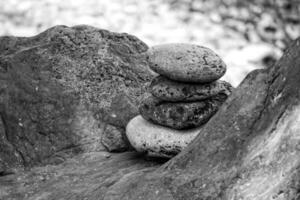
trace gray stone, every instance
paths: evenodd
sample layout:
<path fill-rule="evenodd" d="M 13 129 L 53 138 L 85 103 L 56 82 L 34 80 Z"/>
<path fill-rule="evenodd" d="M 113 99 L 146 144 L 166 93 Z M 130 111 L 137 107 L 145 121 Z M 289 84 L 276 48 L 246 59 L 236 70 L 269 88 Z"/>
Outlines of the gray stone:
<path fill-rule="evenodd" d="M 192 128 L 200 126 L 204 124 L 215 114 L 222 103 L 226 100 L 227 96 L 223 95 L 218 95 L 211 99 L 195 102 L 166 102 L 159 99 L 148 93 L 146 93 L 139 107 L 140 114 L 146 119 L 154 123 L 176 129 L 183 129 Z"/>
<path fill-rule="evenodd" d="M 175 81 L 204 83 L 212 82 L 218 79 L 224 75 L 226 71 L 226 65 L 218 55 L 208 48 L 201 46 L 190 44 L 178 44 L 167 44 L 154 46 L 149 49 L 147 53 L 149 58 L 150 68 L 159 74 L 163 75 Z"/>
<path fill-rule="evenodd" d="M 146 120 L 140 115 L 131 120 L 128 124 L 126 128 L 126 134 L 129 141 L 134 148 L 139 152 L 146 152 L 150 156 L 171 158 L 180 152 L 197 136 L 201 129 L 199 127 L 194 129 L 182 130 L 177 130 L 154 124 Z"/>
<path fill-rule="evenodd" d="M 210 98 L 215 96 L 221 94 L 228 96 L 230 95 L 233 88 L 228 82 L 223 81 L 219 80 L 211 83 L 202 84 L 192 83 L 186 83 L 174 81 L 169 79 L 162 76 L 157 76 L 159 77 L 154 78 L 149 86 L 150 92 L 154 96 L 162 100 L 167 101 L 171 101 L 176 102 L 181 101 L 186 102 L 202 100 Z"/>
<path fill-rule="evenodd" d="M 160 168 L 151 173 L 139 174 L 126 177 L 126 183 L 107 192 L 106 200 L 127 200 L 136 199 L 159 200 L 264 200 L 299 200 L 300 172 L 300 153 L 299 149 L 300 139 L 299 135 L 300 131 L 300 92 L 299 88 L 300 78 L 300 37 L 289 45 L 290 46 L 279 61 L 272 68 L 252 71 L 233 93 L 215 117 L 207 124 L 203 128 L 195 140 L 182 152 Z"/>
<path fill-rule="evenodd" d="M 109 152 L 122 152 L 128 150 L 129 146 L 129 144 L 127 139 L 125 135 L 125 130 L 121 128 L 118 128 L 114 126 L 107 124 L 102 135 L 101 142 L 104 146 Z"/>
<path fill-rule="evenodd" d="M 144 54 L 148 49 L 147 45 L 132 35 L 115 33 L 89 26 L 77 26 L 73 27 L 55 26 L 33 37 L 16 37 L 10 36 L 0 37 L 0 162 L 3 169 L 39 164 L 45 159 L 61 153 L 60 155 L 77 154 L 81 152 L 100 151 L 105 149 L 100 141 L 104 124 L 115 124 L 124 128 L 129 119 L 139 113 L 137 107 L 141 94 L 145 92 L 145 87 L 153 77 Z M 125 105 L 127 109 L 117 105 Z"/>
<path fill-rule="evenodd" d="M 119 93 L 115 94 L 110 97 L 111 98 L 111 102 L 108 110 L 107 115 L 104 116 L 106 122 L 112 125 L 125 129 L 126 126 L 131 119 L 137 115 L 138 115 L 138 109 L 135 103 L 134 102 L 136 101 L 136 97 L 131 97 L 126 94 L 126 91 L 119 91 Z"/>
<path fill-rule="evenodd" d="M 161 166 L 161 162 L 157 162 L 157 160 L 147 160 L 142 157 L 136 152 L 111 153 L 105 152 L 88 152 L 80 154 L 72 158 L 67 159 L 63 164 L 55 165 L 48 165 L 41 167 L 34 167 L 30 170 L 24 171 L 23 173 L 11 174 L 4 176 L 0 176 L 0 200 L 65 200 L 69 199 L 76 200 L 102 200 L 106 199 L 106 191 L 126 176 L 138 173 L 144 174 L 146 172 L 152 171 Z"/>
<path fill-rule="evenodd" d="M 299 200 L 300 162 L 299 139 L 300 103 L 300 92 L 299 88 L 300 78 L 300 39 L 296 39 L 280 60 L 273 68 L 252 71 L 235 91 L 213 119 L 203 127 L 194 141 L 179 154 L 165 163 L 158 159 L 147 160 L 135 152 L 116 153 L 98 152 L 83 153 L 67 160 L 62 164 L 37 167 L 15 174 L 0 176 L 0 199 L 21 200 L 27 199 L 34 200 L 41 199 L 53 200 L 58 199 L 87 200 L 131 200 L 136 199 L 159 200 L 172 200 L 187 199 L 191 200 L 208 199 L 213 200 L 252 199 Z"/>

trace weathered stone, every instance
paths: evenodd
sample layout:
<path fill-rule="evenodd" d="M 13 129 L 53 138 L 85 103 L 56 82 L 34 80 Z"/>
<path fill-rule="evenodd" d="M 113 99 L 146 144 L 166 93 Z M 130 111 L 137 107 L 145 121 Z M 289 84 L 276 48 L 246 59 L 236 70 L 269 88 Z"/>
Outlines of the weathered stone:
<path fill-rule="evenodd" d="M 154 46 L 149 49 L 147 53 L 149 60 L 150 68 L 159 74 L 163 75 L 175 81 L 190 82 L 205 83 L 212 82 L 218 79 L 224 75 L 226 71 L 226 65 L 218 55 L 208 48 L 201 46 L 189 44 L 178 44 L 167 44 Z"/>
<path fill-rule="evenodd" d="M 227 82 L 219 80 L 211 83 L 202 84 L 192 83 L 185 83 L 181 82 L 173 81 L 162 76 L 157 76 L 159 77 L 154 78 L 151 83 L 149 87 L 150 93 L 154 96 L 162 100 L 166 101 L 177 102 L 179 101 L 184 102 L 197 101 L 206 99 L 211 98 L 219 94 L 224 94 L 222 95 L 229 96 L 234 88 Z"/>
<path fill-rule="evenodd" d="M 59 165 L 49 165 L 41 167 L 35 167 L 28 171 L 0 176 L 0 199 L 24 200 L 42 199 L 53 200 L 57 199 L 92 200 L 129 200 L 136 199 L 159 200 L 181 200 L 185 199 L 194 200 L 204 199 L 217 200 L 249 199 L 262 200 L 268 199 L 279 200 L 298 200 L 300 183 L 300 153 L 299 149 L 300 93 L 299 87 L 300 79 L 300 37 L 285 53 L 281 60 L 271 68 L 254 71 L 245 79 L 224 104 L 216 116 L 206 124 L 202 128 L 195 140 L 179 154 L 164 164 L 161 160 L 147 160 L 135 152 L 128 152 L 115 154 L 106 152 L 91 152 L 78 155 Z"/>
<path fill-rule="evenodd" d="M 140 114 L 146 119 L 154 123 L 176 129 L 181 129 L 194 128 L 202 125 L 206 123 L 217 111 L 223 102 L 226 100 L 227 96 L 223 95 L 218 95 L 211 99 L 195 102 L 166 102 L 159 99 L 148 93 L 146 93 L 139 107 Z"/>
<path fill-rule="evenodd" d="M 106 116 L 105 114 L 105 121 L 110 124 L 119 127 L 125 128 L 129 121 L 139 113 L 136 104 L 133 102 L 137 99 L 135 98 L 129 97 L 125 92 L 121 91 L 120 92 L 111 96 L 111 102 Z"/>
<path fill-rule="evenodd" d="M 150 156 L 171 158 L 183 150 L 198 134 L 201 128 L 190 129 L 186 130 L 178 130 L 172 129 L 151 123 L 151 122 L 147 121 L 140 115 L 131 120 L 128 124 L 126 128 L 126 134 L 129 141 L 134 148 L 139 152 L 146 152 Z"/>
<path fill-rule="evenodd" d="M 11 170 L 9 169 L 11 165 L 21 162 L 22 158 L 17 154 L 13 146 L 7 139 L 8 136 L 6 130 L 6 126 L 3 121 L 1 115 L 0 116 L 0 177 L 2 173 L 3 174 L 4 174 Z M 17 155 L 15 156 L 11 156 L 15 154 Z"/>
<path fill-rule="evenodd" d="M 124 129 L 115 127 L 108 124 L 105 128 L 103 133 L 102 135 L 101 142 L 104 146 L 109 152 L 122 152 L 128 150 L 129 146 L 129 144 L 125 134 L 125 130 Z"/>
<path fill-rule="evenodd" d="M 105 150 L 100 141 L 104 124 L 108 121 L 121 127 L 125 128 L 126 120 L 138 114 L 137 106 L 140 96 L 145 90 L 145 85 L 153 78 L 144 53 L 149 48 L 141 41 L 132 35 L 115 33 L 88 26 L 76 26 L 71 28 L 64 26 L 56 26 L 34 37 L 0 37 L 0 118 L 2 122 L 0 126 L 0 160 L 2 168 L 9 168 L 21 166 L 29 166 L 40 163 L 45 159 L 57 154 L 64 152 L 76 152 L 98 151 Z M 124 105 L 131 111 L 121 107 L 116 108 L 116 105 Z M 114 116 L 118 112 L 115 118 L 111 120 L 108 116 Z M 73 151 L 69 149 L 77 149 Z"/>
<path fill-rule="evenodd" d="M 179 154 L 157 170 L 153 172 L 126 176 L 126 184 L 121 180 L 122 185 L 117 183 L 106 193 L 105 200 L 128 200 L 132 199 L 163 200 L 179 200 L 183 199 L 196 200 L 235 200 L 239 199 L 248 200 L 298 200 L 300 196 L 300 152 L 299 148 L 300 140 L 300 129 L 299 125 L 300 119 L 300 92 L 299 88 L 300 78 L 300 37 L 284 53 L 282 58 L 270 69 L 252 71 L 233 93 L 219 111 L 217 115 L 204 126 L 195 140 Z"/>
<path fill-rule="evenodd" d="M 0 176 L 0 200 L 7 200 L 64 200 L 70 199 L 74 200 L 104 200 L 106 195 L 106 191 L 122 178 L 130 175 L 137 174 L 143 175 L 146 172 L 153 171 L 167 160 L 157 159 L 145 159 L 137 152 L 112 153 L 104 152 L 87 152 L 66 160 L 63 164 L 57 165 L 49 165 L 42 167 L 34 167 L 29 171 L 25 171 L 24 173 L 12 174 L 4 176 Z"/>

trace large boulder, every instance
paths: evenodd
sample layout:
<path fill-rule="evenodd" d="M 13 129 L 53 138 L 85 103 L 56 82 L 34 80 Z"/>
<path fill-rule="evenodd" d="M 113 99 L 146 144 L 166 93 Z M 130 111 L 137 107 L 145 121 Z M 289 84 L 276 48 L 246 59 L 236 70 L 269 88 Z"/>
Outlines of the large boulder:
<path fill-rule="evenodd" d="M 139 112 L 136 106 L 139 102 L 139 97 L 144 91 L 146 86 L 152 77 L 144 52 L 148 49 L 147 45 L 135 37 L 127 34 L 114 33 L 88 26 L 78 26 L 72 27 L 56 26 L 34 37 L 0 37 L 0 172 L 9 169 L 43 163 L 53 160 L 53 156 L 61 157 L 80 152 L 105 150 L 101 143 L 101 135 L 106 124 L 111 124 L 124 129 L 127 122 Z"/>

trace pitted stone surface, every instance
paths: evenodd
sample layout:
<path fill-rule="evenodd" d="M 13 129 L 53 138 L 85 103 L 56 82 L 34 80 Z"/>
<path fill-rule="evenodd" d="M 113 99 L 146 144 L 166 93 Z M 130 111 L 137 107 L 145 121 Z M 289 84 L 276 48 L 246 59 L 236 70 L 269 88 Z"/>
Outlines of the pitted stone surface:
<path fill-rule="evenodd" d="M 214 98 L 196 102 L 166 102 L 159 99 L 148 93 L 146 93 L 139 107 L 140 114 L 147 120 L 160 125 L 165 126 L 176 129 L 183 129 L 192 128 L 200 126 L 204 124 L 215 114 L 222 103 L 226 100 L 227 96 L 219 95 Z"/>
<path fill-rule="evenodd" d="M 214 52 L 208 48 L 201 46 L 190 44 L 173 43 L 175 44 L 166 44 L 154 46 L 149 49 L 147 53 L 151 69 L 159 74 L 163 75 L 175 81 L 190 82 L 204 83 L 211 82 L 217 80 L 225 74 L 226 70 L 226 65 L 218 55 Z"/>
<path fill-rule="evenodd" d="M 150 156 L 161 157 L 165 157 L 169 158 L 174 156 L 180 152 L 197 136 L 201 129 L 200 127 L 194 129 L 182 130 L 177 130 L 154 124 L 146 120 L 140 115 L 132 119 L 128 124 L 126 128 L 126 134 L 132 146 L 139 152 L 146 152 Z"/>
<path fill-rule="evenodd" d="M 151 83 L 149 89 L 151 94 L 156 97 L 162 100 L 167 101 L 175 102 L 182 101 L 186 102 L 202 100 L 210 98 L 215 96 L 219 94 L 223 94 L 229 96 L 233 88 L 228 82 L 223 81 L 219 80 L 211 83 L 203 84 L 186 83 L 174 81 L 171 80 L 162 76 L 157 76 L 159 77 L 154 78 Z"/>
<path fill-rule="evenodd" d="M 110 152 L 123 152 L 129 149 L 129 145 L 126 137 L 124 129 L 113 126 L 108 124 L 105 128 L 102 135 L 101 142 L 104 147 Z"/>
<path fill-rule="evenodd" d="M 103 129 L 103 125 L 107 123 L 124 129 L 129 120 L 138 114 L 137 107 L 140 95 L 144 93 L 146 85 L 153 77 L 149 68 L 145 54 L 148 48 L 146 44 L 135 37 L 128 34 L 115 33 L 89 26 L 82 25 L 73 27 L 61 26 L 55 26 L 33 37 L 0 37 L 0 156 L 0 173 L 6 170 L 21 166 L 31 166 L 43 162 L 43 160 L 59 154 L 63 157 L 68 154 L 105 150 L 100 141 Z"/>

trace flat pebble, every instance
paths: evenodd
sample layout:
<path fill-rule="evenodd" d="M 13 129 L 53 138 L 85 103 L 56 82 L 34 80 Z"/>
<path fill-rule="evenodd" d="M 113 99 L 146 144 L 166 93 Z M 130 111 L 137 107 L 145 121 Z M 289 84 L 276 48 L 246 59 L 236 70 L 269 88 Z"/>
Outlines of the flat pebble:
<path fill-rule="evenodd" d="M 226 100 L 227 96 L 221 95 L 216 96 L 216 98 L 201 101 L 193 102 L 166 102 L 159 99 L 148 93 L 146 93 L 139 107 L 140 114 L 146 119 L 154 123 L 176 129 L 183 129 L 192 128 L 200 126 L 204 124 L 215 114 L 222 103 Z"/>
<path fill-rule="evenodd" d="M 169 158 L 174 156 L 183 150 L 190 142 L 194 140 L 199 133 L 202 127 L 199 127 L 194 129 L 184 130 L 176 130 L 158 125 L 152 123 L 146 120 L 140 115 L 132 119 L 128 124 L 126 128 L 126 134 L 129 141 L 134 148 L 139 152 L 146 152 L 148 155 L 158 157 L 165 157 Z"/>
<path fill-rule="evenodd" d="M 202 46 L 191 44 L 171 43 L 173 44 L 166 44 L 154 46 L 150 48 L 147 52 L 149 63 L 151 69 L 159 74 L 167 77 L 175 81 L 190 82 L 205 83 L 212 82 L 219 79 L 225 74 L 226 70 L 226 66 L 222 59 L 214 52 L 208 48 Z"/>
<path fill-rule="evenodd" d="M 167 101 L 176 102 L 181 101 L 186 102 L 202 100 L 210 98 L 215 96 L 219 94 L 223 94 L 229 96 L 233 88 L 228 82 L 223 81 L 219 80 L 211 83 L 202 84 L 192 83 L 186 83 L 174 81 L 169 79 L 162 76 L 157 76 L 159 77 L 154 78 L 151 83 L 149 89 L 150 93 L 154 96 L 162 100 Z"/>

